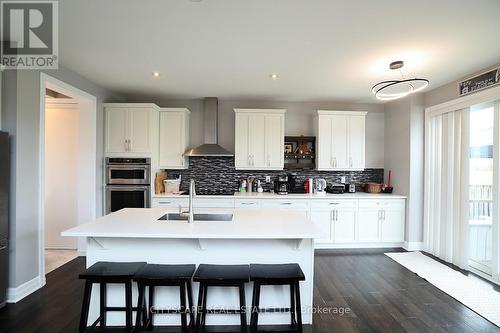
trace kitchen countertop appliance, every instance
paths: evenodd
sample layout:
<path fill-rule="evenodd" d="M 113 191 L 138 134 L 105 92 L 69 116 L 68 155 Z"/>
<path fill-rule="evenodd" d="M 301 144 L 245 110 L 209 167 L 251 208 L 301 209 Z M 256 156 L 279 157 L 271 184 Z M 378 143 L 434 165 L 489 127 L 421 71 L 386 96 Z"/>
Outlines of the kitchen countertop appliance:
<path fill-rule="evenodd" d="M 315 179 L 314 188 L 314 192 L 321 195 L 326 193 L 325 190 L 327 186 L 327 183 L 325 179 L 319 178 L 317 179 Z"/>
<path fill-rule="evenodd" d="M 0 198 L 2 198 L 0 201 L 0 308 L 6 305 L 6 296 L 8 276 L 8 239 L 9 227 L 8 229 L 9 219 L 8 215 L 9 209 L 9 193 L 10 171 L 10 154 L 9 135 L 5 132 L 0 132 Z"/>
<path fill-rule="evenodd" d="M 282 175 L 277 177 L 277 178 L 274 182 L 274 192 L 281 195 L 285 195 L 289 193 L 291 188 L 288 175 Z"/>
<path fill-rule="evenodd" d="M 304 194 L 308 193 L 305 189 L 303 184 L 302 182 L 298 182 L 296 181 L 297 175 L 294 173 L 289 173 L 288 175 L 287 173 L 288 181 L 290 186 L 289 193 L 298 194 Z"/>
<path fill-rule="evenodd" d="M 150 202 L 151 168 L 151 162 L 150 158 L 106 158 L 106 214 L 117 211 L 124 208 L 150 208 Z"/>
<path fill-rule="evenodd" d="M 345 186 L 344 184 L 336 183 L 332 183 L 332 184 L 326 187 L 325 190 L 327 193 L 334 194 L 341 194 L 345 193 Z"/>

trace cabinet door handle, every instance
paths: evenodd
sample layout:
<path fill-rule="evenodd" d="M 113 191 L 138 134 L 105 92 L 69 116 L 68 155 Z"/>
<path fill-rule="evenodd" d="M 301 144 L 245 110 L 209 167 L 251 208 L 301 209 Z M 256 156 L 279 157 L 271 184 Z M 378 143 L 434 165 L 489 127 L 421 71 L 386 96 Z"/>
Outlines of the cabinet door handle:
<path fill-rule="evenodd" d="M 334 158 L 334 166 L 336 169 L 337 165 L 337 160 L 335 156 Z"/>
<path fill-rule="evenodd" d="M 349 162 L 351 168 L 353 165 L 352 157 L 351 156 Z"/>
<path fill-rule="evenodd" d="M 127 151 L 128 151 L 128 141 L 126 138 L 124 141 L 124 150 Z"/>
<path fill-rule="evenodd" d="M 335 166 L 334 165 L 333 161 L 333 157 L 331 157 L 330 164 L 331 167 Z"/>
<path fill-rule="evenodd" d="M 382 218 L 385 222 L 386 214 L 385 210 L 384 209 L 382 212 Z"/>
<path fill-rule="evenodd" d="M 248 158 L 248 166 L 251 166 L 251 156 L 249 153 Z"/>

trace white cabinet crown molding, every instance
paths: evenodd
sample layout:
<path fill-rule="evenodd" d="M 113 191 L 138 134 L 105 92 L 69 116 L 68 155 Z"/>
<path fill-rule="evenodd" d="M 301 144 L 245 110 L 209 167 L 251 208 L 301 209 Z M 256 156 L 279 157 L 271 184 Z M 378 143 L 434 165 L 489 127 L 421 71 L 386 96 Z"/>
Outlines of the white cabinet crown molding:
<path fill-rule="evenodd" d="M 192 113 L 191 112 L 188 108 L 174 108 L 166 107 L 162 107 L 158 109 L 160 110 L 158 111 L 163 112 L 184 112 L 188 114 Z"/>
<path fill-rule="evenodd" d="M 264 113 L 268 114 L 273 113 L 278 114 L 282 114 L 286 113 L 287 110 L 285 109 L 262 109 L 256 108 L 258 109 L 248 108 L 235 108 L 234 111 L 236 113 Z"/>
<path fill-rule="evenodd" d="M 159 106 L 153 103 L 103 103 L 104 108 L 105 107 L 124 108 L 152 108 L 159 111 L 160 107 Z"/>
<path fill-rule="evenodd" d="M 339 115 L 364 116 L 368 114 L 368 112 L 366 111 L 347 111 L 327 110 L 317 110 L 317 114 L 320 115 Z"/>

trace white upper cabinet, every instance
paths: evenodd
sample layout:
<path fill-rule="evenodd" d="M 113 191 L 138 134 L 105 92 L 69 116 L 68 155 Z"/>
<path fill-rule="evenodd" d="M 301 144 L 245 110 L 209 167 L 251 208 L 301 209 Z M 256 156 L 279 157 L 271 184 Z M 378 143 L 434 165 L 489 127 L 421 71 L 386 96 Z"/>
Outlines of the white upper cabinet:
<path fill-rule="evenodd" d="M 235 169 L 241 169 L 282 170 L 284 166 L 284 115 L 287 110 L 279 109 L 235 109 Z"/>
<path fill-rule="evenodd" d="M 184 169 L 188 167 L 188 158 L 183 155 L 186 150 L 189 146 L 189 124 L 190 110 L 183 108 L 161 108 L 159 114 L 159 152 L 158 156 L 159 162 L 159 168 L 164 169 Z"/>
<path fill-rule="evenodd" d="M 365 168 L 365 122 L 366 112 L 344 111 L 330 111 L 318 110 L 318 115 L 315 121 L 315 125 L 317 140 L 317 170 L 359 170 Z"/>
<path fill-rule="evenodd" d="M 133 103 L 131 104 L 113 104 L 105 104 L 105 152 L 109 155 L 118 154 L 123 157 L 132 156 L 150 156 L 153 151 L 154 130 L 153 130 L 157 113 L 156 106 L 152 104 Z"/>

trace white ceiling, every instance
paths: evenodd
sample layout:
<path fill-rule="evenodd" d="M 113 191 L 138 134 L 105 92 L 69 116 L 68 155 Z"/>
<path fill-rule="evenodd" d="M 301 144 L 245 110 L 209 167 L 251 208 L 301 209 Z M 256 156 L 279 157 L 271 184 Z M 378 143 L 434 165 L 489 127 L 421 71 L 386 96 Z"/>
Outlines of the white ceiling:
<path fill-rule="evenodd" d="M 370 90 L 373 84 L 394 74 L 387 69 L 389 62 L 404 59 L 408 71 L 431 80 L 428 90 L 458 79 L 500 61 L 500 0 L 419 0 L 412 1 L 390 0 L 367 1 L 357 0 L 205 0 L 201 1 L 179 0 L 62 0 L 59 7 L 60 61 L 62 65 L 113 91 L 138 97 L 177 98 L 196 98 L 211 96 L 229 99 L 266 99 L 296 101 L 318 100 L 364 102 L 375 102 Z M 270 73 L 279 73 L 279 80 L 269 79 Z M 158 79 L 150 73 L 156 70 L 162 73 Z"/>

